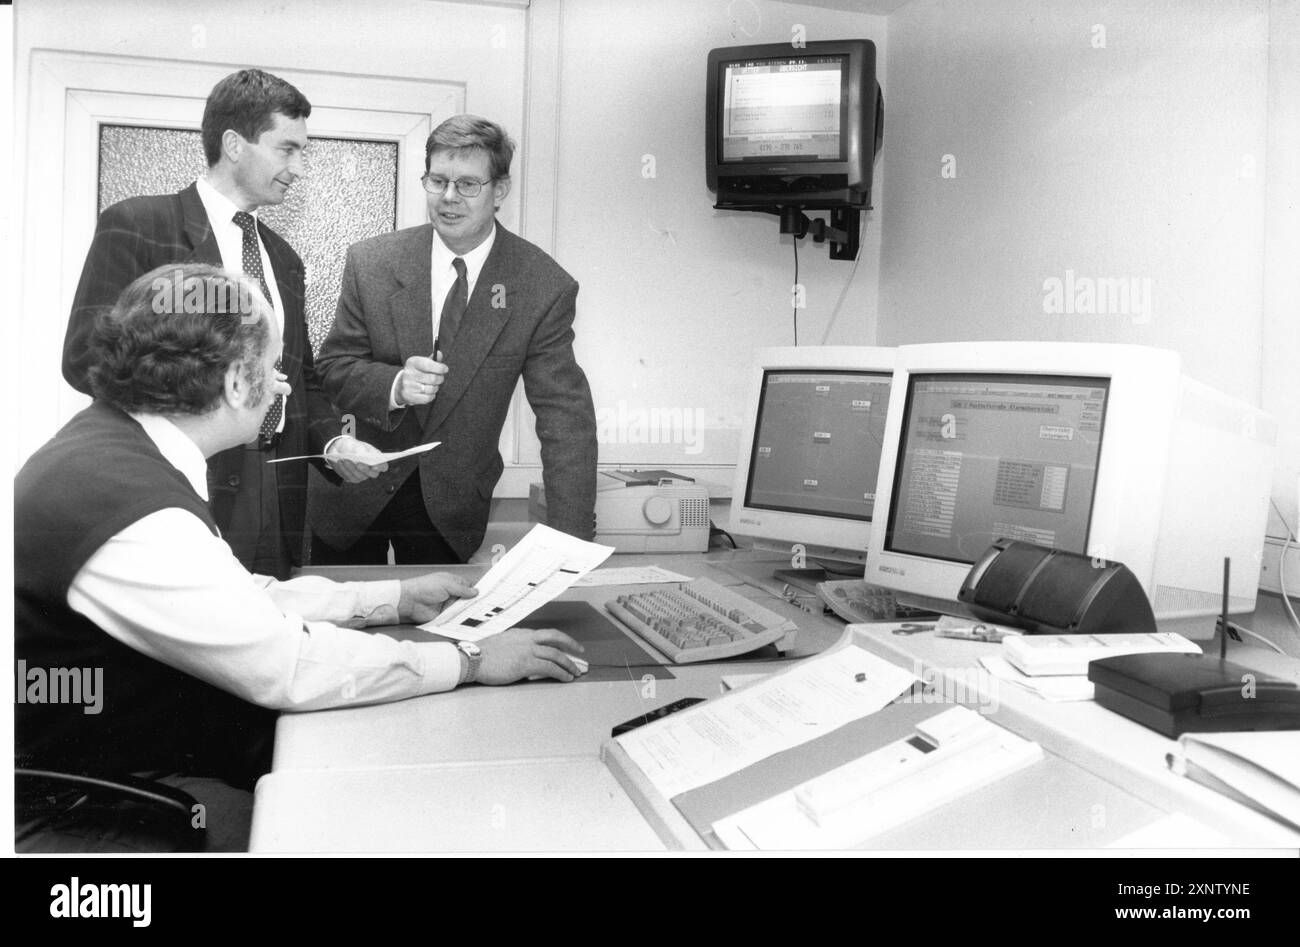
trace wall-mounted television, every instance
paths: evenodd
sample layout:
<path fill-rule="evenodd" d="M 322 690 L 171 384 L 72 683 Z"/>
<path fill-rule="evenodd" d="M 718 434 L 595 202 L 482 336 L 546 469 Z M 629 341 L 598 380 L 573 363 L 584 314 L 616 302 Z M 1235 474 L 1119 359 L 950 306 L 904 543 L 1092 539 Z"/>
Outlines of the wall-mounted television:
<path fill-rule="evenodd" d="M 870 208 L 873 163 L 881 144 L 883 129 L 883 100 L 876 76 L 875 44 L 869 40 L 813 41 L 799 47 L 786 43 L 717 48 L 709 52 L 706 92 L 706 174 L 709 188 L 717 194 L 717 207 L 727 209 L 794 207 L 805 209 Z"/>

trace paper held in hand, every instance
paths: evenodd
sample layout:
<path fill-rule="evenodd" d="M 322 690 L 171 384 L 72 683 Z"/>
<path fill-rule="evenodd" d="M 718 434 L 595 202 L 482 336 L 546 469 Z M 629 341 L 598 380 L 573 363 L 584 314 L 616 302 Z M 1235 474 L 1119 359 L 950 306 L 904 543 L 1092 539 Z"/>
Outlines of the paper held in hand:
<path fill-rule="evenodd" d="M 424 630 L 448 637 L 476 641 L 513 627 L 538 608 L 554 599 L 606 559 L 614 548 L 588 542 L 539 524 L 497 562 L 477 584 L 479 596 L 456 602 L 431 621 L 420 626 Z"/>
<path fill-rule="evenodd" d="M 442 442 L 431 442 L 400 451 L 390 452 L 382 452 L 376 457 L 372 455 L 365 459 L 344 454 L 328 455 L 324 454 L 302 455 L 291 457 L 278 458 L 266 461 L 270 463 L 279 463 L 292 460 L 315 459 L 326 459 L 331 461 L 352 460 L 369 465 L 396 460 L 428 451 L 438 446 Z"/>

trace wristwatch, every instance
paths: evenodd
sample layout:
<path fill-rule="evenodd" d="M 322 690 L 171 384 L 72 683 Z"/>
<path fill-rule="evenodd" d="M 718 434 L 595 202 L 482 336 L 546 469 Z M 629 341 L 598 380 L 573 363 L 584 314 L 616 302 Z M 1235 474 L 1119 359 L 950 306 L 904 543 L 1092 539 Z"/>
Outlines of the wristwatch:
<path fill-rule="evenodd" d="M 468 670 L 460 682 L 461 684 L 473 682 L 476 680 L 482 659 L 482 650 L 476 643 L 463 640 L 456 643 L 456 647 L 466 657 L 468 664 Z"/>

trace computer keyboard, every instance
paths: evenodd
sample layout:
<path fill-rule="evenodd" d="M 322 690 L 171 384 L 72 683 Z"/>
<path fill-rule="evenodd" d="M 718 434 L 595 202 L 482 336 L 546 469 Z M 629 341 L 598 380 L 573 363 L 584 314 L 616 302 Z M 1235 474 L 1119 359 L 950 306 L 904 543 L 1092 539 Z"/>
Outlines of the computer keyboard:
<path fill-rule="evenodd" d="M 675 663 L 682 664 L 729 658 L 775 643 L 796 630 L 794 623 L 709 579 L 697 579 L 679 587 L 622 595 L 606 603 L 606 608 L 645 641 Z"/>
<path fill-rule="evenodd" d="M 862 580 L 826 581 L 817 585 L 817 592 L 822 599 L 836 614 L 849 623 L 890 622 L 933 619 L 938 617 L 936 613 L 922 608 L 903 605 L 898 602 L 892 589 L 869 584 Z"/>

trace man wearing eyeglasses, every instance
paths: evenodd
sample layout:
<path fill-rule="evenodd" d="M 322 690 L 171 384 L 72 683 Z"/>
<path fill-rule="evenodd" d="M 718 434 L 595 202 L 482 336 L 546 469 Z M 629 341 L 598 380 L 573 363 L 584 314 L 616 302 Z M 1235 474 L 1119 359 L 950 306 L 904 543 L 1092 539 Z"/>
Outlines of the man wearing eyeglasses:
<path fill-rule="evenodd" d="M 324 390 L 340 411 L 356 417 L 356 437 L 388 452 L 439 440 L 437 449 L 390 463 L 388 470 L 372 480 L 343 489 L 315 477 L 310 487 L 308 519 L 313 533 L 312 560 L 318 564 L 383 564 L 391 541 L 397 562 L 441 563 L 466 561 L 482 543 L 494 488 L 504 467 L 497 446 L 515 385 L 522 377 L 540 441 L 549 525 L 586 540 L 594 536 L 596 425 L 589 385 L 572 352 L 577 283 L 543 251 L 497 224 L 494 214 L 508 194 L 514 144 L 497 124 L 476 116 L 460 114 L 440 124 L 427 139 L 424 183 L 431 223 L 365 240 L 349 248 L 335 322 L 316 359 Z"/>

